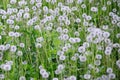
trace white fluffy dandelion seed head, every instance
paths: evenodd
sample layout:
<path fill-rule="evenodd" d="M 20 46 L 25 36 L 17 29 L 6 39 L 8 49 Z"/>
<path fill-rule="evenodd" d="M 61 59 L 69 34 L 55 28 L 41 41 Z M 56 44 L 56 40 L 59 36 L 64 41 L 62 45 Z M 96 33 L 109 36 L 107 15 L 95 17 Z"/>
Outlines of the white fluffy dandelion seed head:
<path fill-rule="evenodd" d="M 77 4 L 81 4 L 83 1 L 84 0 L 77 0 Z"/>
<path fill-rule="evenodd" d="M 102 59 L 102 55 L 101 54 L 97 54 L 96 57 L 96 59 Z"/>
<path fill-rule="evenodd" d="M 39 68 L 40 70 L 43 69 L 42 65 L 40 65 Z"/>
<path fill-rule="evenodd" d="M 62 72 L 59 70 L 55 70 L 55 74 L 60 74 Z"/>
<path fill-rule="evenodd" d="M 117 76 L 113 73 L 109 73 L 111 74 L 108 74 L 108 77 L 111 79 L 115 79 L 116 77 Z"/>
<path fill-rule="evenodd" d="M 41 48 L 42 46 L 42 44 L 41 43 L 37 43 L 35 44 L 36 48 Z"/>
<path fill-rule="evenodd" d="M 107 9 L 106 5 L 105 7 L 104 5 L 102 8 L 103 11 L 106 11 Z"/>
<path fill-rule="evenodd" d="M 82 4 L 81 7 L 81 8 L 85 9 L 83 8 L 86 8 L 86 4 Z"/>
<path fill-rule="evenodd" d="M 58 78 L 54 78 L 51 80 L 58 80 Z"/>
<path fill-rule="evenodd" d="M 7 50 L 10 48 L 10 44 L 6 44 L 5 47 L 6 51 Z"/>
<path fill-rule="evenodd" d="M 51 3 L 54 4 L 58 1 L 56 0 L 51 0 Z"/>
<path fill-rule="evenodd" d="M 90 80 L 89 79 L 91 78 L 91 75 L 89 74 L 84 74 L 84 79 Z"/>
<path fill-rule="evenodd" d="M 79 58 L 81 62 L 86 62 L 87 59 L 85 55 L 81 56 L 83 55 L 80 55 Z"/>
<path fill-rule="evenodd" d="M 20 75 L 19 80 L 26 80 L 25 76 L 21 76 Z"/>
<path fill-rule="evenodd" d="M 64 54 L 64 51 L 57 51 L 57 55 L 59 55 L 59 56 Z"/>
<path fill-rule="evenodd" d="M 63 47 L 62 50 L 63 51 L 65 52 L 68 51 L 68 47 Z"/>
<path fill-rule="evenodd" d="M 11 45 L 10 50 L 12 52 L 16 52 L 17 50 L 17 46 L 13 45 Z"/>
<path fill-rule="evenodd" d="M 90 45 L 88 42 L 84 42 L 83 45 L 86 49 L 87 48 L 91 46 Z"/>
<path fill-rule="evenodd" d="M 117 25 L 120 29 L 120 22 L 118 22 Z"/>
<path fill-rule="evenodd" d="M 20 43 L 19 45 L 22 49 L 23 47 L 24 49 L 25 45 L 24 43 Z"/>
<path fill-rule="evenodd" d="M 37 39 L 36 37 L 36 42 L 40 42 L 44 41 L 44 38 L 42 37 L 38 37 Z"/>
<path fill-rule="evenodd" d="M 23 54 L 23 52 L 22 51 L 18 51 L 16 54 L 18 55 L 16 56 L 22 56 Z"/>
<path fill-rule="evenodd" d="M 49 76 L 50 75 L 46 72 L 42 74 L 43 79 L 44 78 L 48 78 Z"/>
<path fill-rule="evenodd" d="M 56 31 L 60 33 L 62 33 L 62 27 L 57 27 Z"/>
<path fill-rule="evenodd" d="M 104 38 L 108 38 L 110 35 L 110 33 L 108 32 L 103 32 L 103 36 Z"/>
<path fill-rule="evenodd" d="M 0 50 L 3 51 L 5 50 L 5 45 L 0 45 Z"/>
<path fill-rule="evenodd" d="M 20 37 L 22 35 L 18 32 L 15 32 L 14 35 L 14 37 Z"/>
<path fill-rule="evenodd" d="M 93 12 L 97 12 L 98 10 L 98 8 L 96 7 L 91 7 L 91 11 Z"/>
<path fill-rule="evenodd" d="M 66 25 L 70 25 L 71 21 L 70 23 L 70 20 L 66 20 L 65 23 Z"/>
<path fill-rule="evenodd" d="M 79 54 L 80 53 L 84 53 L 86 50 L 84 46 L 80 46 L 78 49 Z"/>
<path fill-rule="evenodd" d="M 42 68 L 41 70 L 40 68 L 40 73 L 41 75 L 47 72 L 46 71 L 46 70 Z"/>
<path fill-rule="evenodd" d="M 76 42 L 74 38 L 69 38 L 69 42 L 71 43 L 75 43 Z"/>
<path fill-rule="evenodd" d="M 107 30 L 108 29 L 108 25 L 103 25 L 102 29 Z"/>
<path fill-rule="evenodd" d="M 16 30 L 19 30 L 20 28 L 21 27 L 17 25 L 13 28 Z"/>
<path fill-rule="evenodd" d="M 111 50 L 105 50 L 105 55 L 110 55 L 112 53 Z"/>
<path fill-rule="evenodd" d="M 75 31 L 74 34 L 75 36 L 79 36 L 80 35 L 78 31 Z"/>
<path fill-rule="evenodd" d="M 13 61 L 6 61 L 6 64 L 11 65 L 13 65 Z"/>
<path fill-rule="evenodd" d="M 14 24 L 14 20 L 10 19 L 8 19 L 7 18 L 6 23 L 10 25 Z"/>
<path fill-rule="evenodd" d="M 3 80 L 5 79 L 5 75 L 4 74 L 0 74 L 0 79 Z"/>
<path fill-rule="evenodd" d="M 88 21 L 92 19 L 92 17 L 90 16 L 86 16 L 86 20 L 88 20 Z"/>
<path fill-rule="evenodd" d="M 120 59 L 116 61 L 116 65 L 120 65 Z"/>
<path fill-rule="evenodd" d="M 32 10 L 35 11 L 37 10 L 37 7 L 36 6 L 32 6 Z"/>
<path fill-rule="evenodd" d="M 111 1 L 107 1 L 107 5 L 111 5 Z"/>
<path fill-rule="evenodd" d="M 86 39 L 87 42 L 93 42 L 93 40 L 92 36 L 87 36 Z"/>
<path fill-rule="evenodd" d="M 99 68 L 95 68 L 95 72 L 98 73 L 100 72 L 100 69 Z"/>
<path fill-rule="evenodd" d="M 69 77 L 70 79 L 71 80 L 77 80 L 76 76 L 73 75 Z"/>
<path fill-rule="evenodd" d="M 108 67 L 106 71 L 108 73 L 112 73 L 113 71 L 113 69 L 109 67 Z"/>
<path fill-rule="evenodd" d="M 3 70 L 8 71 L 12 70 L 11 69 L 11 65 L 7 64 L 4 64 L 3 69 Z"/>
<path fill-rule="evenodd" d="M 77 58 L 74 56 L 72 56 L 71 59 L 72 61 L 76 61 Z"/>
<path fill-rule="evenodd" d="M 61 60 L 65 60 L 66 58 L 66 56 L 64 55 L 60 55 L 59 58 Z"/>
<path fill-rule="evenodd" d="M 26 12 L 26 13 L 23 14 L 23 18 L 26 19 L 30 18 L 30 14 Z"/>
<path fill-rule="evenodd" d="M 2 19 L 6 19 L 8 17 L 6 15 L 2 15 Z"/>
<path fill-rule="evenodd" d="M 97 66 L 100 66 L 101 65 L 101 61 L 99 60 L 95 60 L 94 64 Z"/>
<path fill-rule="evenodd" d="M 41 32 L 41 29 L 39 25 L 35 25 L 34 28 L 36 30 L 40 30 Z"/>
<path fill-rule="evenodd" d="M 109 77 L 107 75 L 103 75 L 101 76 L 102 80 L 109 80 Z"/>
<path fill-rule="evenodd" d="M 69 30 L 65 28 L 64 30 L 63 28 L 63 33 L 67 34 Z"/>
<path fill-rule="evenodd" d="M 65 65 L 63 64 L 59 64 L 57 68 L 59 70 L 63 70 L 65 67 Z"/>
<path fill-rule="evenodd" d="M 66 42 L 65 47 L 70 48 L 73 46 L 69 43 L 67 43 Z"/>
<path fill-rule="evenodd" d="M 18 1 L 15 0 L 10 0 L 10 4 L 14 4 Z"/>
<path fill-rule="evenodd" d="M 82 40 L 79 38 L 74 38 L 76 43 L 80 42 Z"/>
<path fill-rule="evenodd" d="M 68 40 L 69 39 L 69 35 L 67 34 L 63 34 L 65 35 L 62 35 L 63 40 Z"/>

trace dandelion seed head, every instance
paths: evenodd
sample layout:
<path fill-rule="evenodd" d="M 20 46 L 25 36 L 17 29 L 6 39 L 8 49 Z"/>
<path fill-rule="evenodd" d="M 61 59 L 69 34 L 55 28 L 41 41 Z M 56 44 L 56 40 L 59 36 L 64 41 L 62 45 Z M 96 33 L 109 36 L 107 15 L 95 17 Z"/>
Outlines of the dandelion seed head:
<path fill-rule="evenodd" d="M 91 75 L 89 74 L 84 74 L 84 79 L 88 79 L 89 80 L 91 77 Z"/>
<path fill-rule="evenodd" d="M 11 65 L 7 64 L 4 64 L 3 69 L 5 71 L 10 71 L 11 69 Z"/>
<path fill-rule="evenodd" d="M 60 55 L 59 59 L 61 60 L 65 60 L 66 58 L 66 56 L 64 55 Z"/>
<path fill-rule="evenodd" d="M 0 79 L 5 79 L 5 75 L 4 74 L 0 74 Z"/>
<path fill-rule="evenodd" d="M 86 62 L 87 59 L 86 56 L 84 56 L 80 55 L 79 58 L 81 62 Z"/>
<path fill-rule="evenodd" d="M 19 80 L 26 80 L 25 76 L 20 76 Z"/>
<path fill-rule="evenodd" d="M 113 71 L 113 69 L 109 67 L 108 67 L 106 71 L 108 73 L 112 73 Z"/>
<path fill-rule="evenodd" d="M 91 7 L 91 11 L 94 12 L 98 12 L 98 8 L 96 7 Z"/>
<path fill-rule="evenodd" d="M 111 73 L 107 76 L 111 79 L 115 79 L 116 77 L 117 76 L 113 73 Z"/>

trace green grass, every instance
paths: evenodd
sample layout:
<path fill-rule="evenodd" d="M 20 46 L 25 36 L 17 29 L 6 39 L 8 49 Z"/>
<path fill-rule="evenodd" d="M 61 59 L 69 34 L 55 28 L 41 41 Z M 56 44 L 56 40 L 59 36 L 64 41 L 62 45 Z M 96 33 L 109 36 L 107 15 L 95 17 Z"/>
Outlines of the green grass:
<path fill-rule="evenodd" d="M 73 75 L 76 76 L 76 80 L 86 80 L 83 75 L 87 74 L 87 73 L 91 75 L 91 78 L 87 80 L 95 80 L 99 77 L 102 77 L 102 75 L 108 75 L 108 73 L 106 73 L 107 68 L 111 67 L 113 69 L 113 73 L 116 75 L 115 79 L 109 79 L 112 80 L 119 80 L 120 78 L 120 69 L 116 64 L 117 61 L 120 60 L 120 54 L 118 51 L 120 48 L 120 39 L 115 36 L 120 33 L 120 26 L 117 26 L 116 24 L 120 22 L 120 19 L 115 25 L 114 23 L 113 25 L 111 21 L 114 19 L 108 14 L 114 9 L 118 10 L 117 11 L 113 13 L 119 17 L 120 17 L 120 6 L 118 6 L 119 2 L 114 2 L 111 0 L 95 0 L 91 3 L 90 4 L 88 0 L 84 0 L 81 4 L 77 4 L 77 0 L 73 0 L 75 2 L 68 5 L 65 1 L 67 0 L 57 0 L 57 2 L 53 4 L 51 3 L 47 3 L 46 1 L 42 1 L 42 6 L 35 11 L 31 9 L 36 3 L 32 4 L 34 5 L 29 4 L 30 0 L 26 0 L 28 4 L 25 6 L 24 4 L 22 7 L 18 7 L 18 2 L 21 0 L 17 0 L 16 4 L 11 4 L 11 8 L 17 8 L 18 10 L 23 9 L 27 6 L 30 8 L 29 15 L 30 13 L 30 18 L 28 19 L 21 18 L 21 21 L 17 22 L 15 19 L 13 24 L 14 28 L 17 24 L 20 28 L 21 29 L 15 30 L 16 29 L 10 27 L 10 25 L 6 22 L 8 18 L 12 15 L 16 15 L 17 13 L 8 14 L 4 14 L 8 17 L 4 20 L 2 18 L 2 14 L 0 14 L 0 23 L 2 23 L 0 26 L 0 34 L 2 38 L 0 40 L 0 58 L 2 58 L 0 61 L 0 65 L 6 64 L 8 60 L 13 62 L 9 71 L 5 71 L 4 69 L 0 68 L 0 75 L 3 74 L 5 77 L 3 80 L 20 80 L 20 77 L 23 76 L 28 80 L 32 78 L 34 79 L 32 80 L 51 80 L 56 77 L 59 80 L 64 80 L 65 77 L 69 77 Z M 87 24 L 93 23 L 93 28 L 101 30 L 103 32 L 109 32 L 111 36 L 106 39 L 110 39 L 112 44 L 118 43 L 119 47 L 113 47 L 109 44 L 105 43 L 104 39 L 100 42 L 96 44 L 93 42 L 87 42 L 86 38 L 92 33 L 86 30 L 91 27 L 90 25 L 84 26 L 83 22 L 85 21 L 89 23 Z M 59 2 L 63 2 L 63 5 L 67 6 L 71 9 L 73 7 L 77 7 L 77 10 L 70 13 L 59 11 L 58 17 L 57 14 L 56 16 L 50 13 L 46 14 L 44 12 L 42 7 L 47 6 L 49 10 L 50 9 L 55 10 L 55 8 L 59 8 L 61 10 L 60 7 L 57 6 Z M 70 44 L 71 46 L 68 50 L 63 53 L 66 57 L 66 59 L 64 60 L 60 60 L 59 55 L 57 55 L 57 51 L 62 51 L 62 49 L 66 44 Z M 65 41 L 58 38 L 63 34 L 68 34 L 70 39 L 71 38 L 80 38 L 81 40 L 80 42 L 72 43 L 69 40 L 69 39 Z M 5 44 L 10 44 L 10 46 L 15 45 L 18 49 L 14 52 L 10 52 L 10 48 L 6 50 L 1 51 L 1 45 L 7 45 Z M 7 11 L 8 8 L 7 5 L 10 4 L 10 0 L 1 0 L 0 3 L 0 9 Z M 66 25 L 65 22 L 66 20 L 62 21 L 63 25 L 63 26 L 60 25 L 60 21 L 58 21 L 59 16 L 61 16 L 62 15 L 66 15 L 68 19 L 69 21 L 70 19 L 70 25 Z M 87 59 L 85 62 L 81 62 L 78 55 L 77 57 L 76 55 L 76 59 L 75 61 L 71 60 L 72 56 L 75 56 L 76 52 L 80 55 L 85 55 Z M 40 67 L 40 65 L 48 72 L 49 76 L 48 78 L 43 78 L 43 77 L 40 73 L 39 65 Z M 89 47 L 87 47 L 85 52 L 81 53 L 77 50 L 81 45 L 82 47 L 85 42 L 89 43 Z M 65 67 L 60 74 L 55 74 L 55 71 L 60 63 L 65 65 Z M 101 64 L 98 66 L 93 63 L 98 59 L 95 58 L 97 54 L 101 54 L 102 55 Z M 43 46 L 42 47 L 37 49 L 36 44 L 36 38 L 40 38 L 38 37 L 42 37 L 45 39 L 39 43 Z M 12 37 L 8 35 L 10 31 L 22 33 L 23 34 L 19 37 Z M 41 23 L 41 22 L 45 17 L 46 16 L 52 16 L 50 15 L 54 16 L 54 19 L 46 22 L 45 24 Z M 35 16 L 37 16 L 38 20 L 31 25 L 27 25 L 27 22 Z M 105 55 L 105 48 L 108 46 L 112 47 L 112 48 L 111 55 Z M 68 29 L 68 33 L 62 32 L 60 33 L 55 30 L 59 27 L 63 28 L 61 30 Z M 87 15 L 92 17 L 92 19 L 88 21 L 83 18 L 83 13 L 86 13 Z M 91 11 L 91 7 L 97 7 L 98 11 L 97 12 L 93 12 Z M 50 23 L 53 23 L 52 30 L 46 30 Z M 106 30 L 102 29 L 103 25 L 108 25 L 109 28 Z M 18 57 L 17 53 L 18 51 L 22 51 L 23 55 Z M 106 5 L 107 10 L 102 12 L 101 8 Z M 80 18 L 81 22 L 79 23 L 75 22 L 76 18 Z M 39 25 L 40 30 L 38 29 L 34 29 L 34 25 Z M 82 9 L 81 6 L 83 4 L 87 5 L 85 9 Z M 96 47 L 100 46 L 103 47 L 103 50 L 100 50 Z M 78 30 L 79 34 L 77 37 L 74 33 Z M 25 47 L 20 47 L 20 43 L 24 43 Z M 93 68 L 90 69 L 87 65 L 92 64 Z M 96 74 L 95 68 L 98 68 L 100 71 Z M 107 1 L 111 1 L 111 5 L 107 5 Z M 102 38 L 99 36 L 97 36 L 93 38 L 93 41 L 98 37 Z M 39 15 L 39 10 L 43 11 Z M 88 55 L 84 54 L 88 51 Z M 25 64 L 22 63 L 26 61 L 27 63 Z M 0 76 L 0 79 L 1 80 L 2 80 L 2 77 Z M 3 57 L 1 57 L 1 54 L 3 54 Z M 99 3 L 99 5 L 95 4 Z M 35 12 L 36 14 L 33 13 Z"/>

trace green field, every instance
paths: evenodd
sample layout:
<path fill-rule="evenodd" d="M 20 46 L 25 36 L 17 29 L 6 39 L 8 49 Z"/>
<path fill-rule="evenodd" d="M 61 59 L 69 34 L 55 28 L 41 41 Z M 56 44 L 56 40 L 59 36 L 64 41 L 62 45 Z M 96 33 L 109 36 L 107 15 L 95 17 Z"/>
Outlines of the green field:
<path fill-rule="evenodd" d="M 0 0 L 0 80 L 120 80 L 120 0 Z"/>

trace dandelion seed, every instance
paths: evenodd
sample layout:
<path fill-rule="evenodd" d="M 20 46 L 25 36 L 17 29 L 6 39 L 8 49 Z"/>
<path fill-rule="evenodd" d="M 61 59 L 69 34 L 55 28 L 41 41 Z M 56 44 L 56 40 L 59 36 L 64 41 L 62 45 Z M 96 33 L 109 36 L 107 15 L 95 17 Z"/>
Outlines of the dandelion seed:
<path fill-rule="evenodd" d="M 41 75 L 45 73 L 47 71 L 45 69 L 41 69 L 40 72 Z"/>
<path fill-rule="evenodd" d="M 44 78 L 48 78 L 49 76 L 50 75 L 46 72 L 42 74 L 43 79 Z"/>
<path fill-rule="evenodd" d="M 81 8 L 85 9 L 83 8 L 86 8 L 86 6 L 87 5 L 83 4 L 82 3 Z"/>
<path fill-rule="evenodd" d="M 62 55 L 60 55 L 59 59 L 61 60 L 65 60 L 66 58 L 66 56 Z"/>
<path fill-rule="evenodd" d="M 3 51 L 5 50 L 5 45 L 0 45 L 0 50 Z"/>
<path fill-rule="evenodd" d="M 17 56 L 22 56 L 23 54 L 23 52 L 22 51 L 18 51 L 17 54 Z"/>
<path fill-rule="evenodd" d="M 66 67 L 62 64 L 59 64 L 57 68 L 57 69 L 61 71 L 62 70 Z"/>
<path fill-rule="evenodd" d="M 107 5 L 111 5 L 111 1 L 107 1 Z"/>
<path fill-rule="evenodd" d="M 91 7 L 91 11 L 93 12 L 97 12 L 98 10 L 98 8 L 96 7 Z"/>
<path fill-rule="evenodd" d="M 115 79 L 116 77 L 117 76 L 113 73 L 111 73 L 107 76 L 111 79 Z"/>
<path fill-rule="evenodd" d="M 88 80 L 92 77 L 91 76 L 90 74 L 85 74 L 84 77 L 84 79 L 88 79 Z"/>
<path fill-rule="evenodd" d="M 107 68 L 106 72 L 108 73 L 112 73 L 113 71 L 113 69 L 111 68 Z"/>
<path fill-rule="evenodd" d="M 54 78 L 51 80 L 58 80 L 58 78 Z"/>
<path fill-rule="evenodd" d="M 12 70 L 11 69 L 11 65 L 7 64 L 6 63 L 3 67 L 3 70 L 8 71 Z"/>
<path fill-rule="evenodd" d="M 5 75 L 4 74 L 0 74 L 0 79 L 2 79 L 0 80 L 5 79 Z"/>
<path fill-rule="evenodd" d="M 105 54 L 107 55 L 110 55 L 111 53 L 111 51 L 109 50 L 105 50 Z"/>
<path fill-rule="evenodd" d="M 37 39 L 36 37 L 36 42 L 40 42 L 44 41 L 44 38 L 42 37 L 38 37 Z"/>
<path fill-rule="evenodd" d="M 35 44 L 36 48 L 41 48 L 42 46 L 42 44 L 41 43 L 37 43 Z"/>
<path fill-rule="evenodd" d="M 81 56 L 80 54 L 79 58 L 81 62 L 86 62 L 87 59 L 86 56 Z"/>
<path fill-rule="evenodd" d="M 106 75 L 102 75 L 102 80 L 109 80 L 109 77 Z"/>
<path fill-rule="evenodd" d="M 19 45 L 22 49 L 23 47 L 24 49 L 25 45 L 24 43 L 20 43 Z"/>
<path fill-rule="evenodd" d="M 85 47 L 84 46 L 80 46 L 78 49 L 78 52 L 83 53 L 85 52 Z"/>
<path fill-rule="evenodd" d="M 102 55 L 98 54 L 96 55 L 96 59 L 102 59 Z"/>
<path fill-rule="evenodd" d="M 81 4 L 83 1 L 84 0 L 77 0 L 77 4 Z"/>
<path fill-rule="evenodd" d="M 99 60 L 95 60 L 94 64 L 98 66 L 101 65 L 101 61 Z"/>
<path fill-rule="evenodd" d="M 19 80 L 26 80 L 25 76 L 20 76 Z"/>

